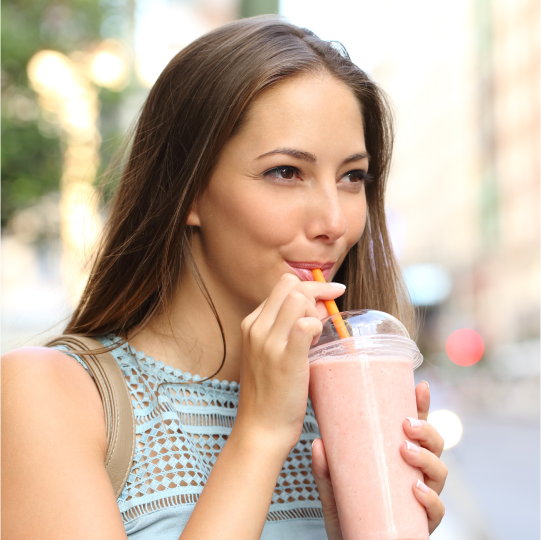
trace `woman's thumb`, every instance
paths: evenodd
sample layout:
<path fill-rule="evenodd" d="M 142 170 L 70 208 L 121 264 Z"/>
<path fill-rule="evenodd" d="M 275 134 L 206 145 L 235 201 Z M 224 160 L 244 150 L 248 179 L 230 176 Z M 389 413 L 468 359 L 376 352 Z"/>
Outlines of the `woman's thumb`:
<path fill-rule="evenodd" d="M 317 486 L 324 516 L 327 534 L 329 539 L 338 540 L 342 540 L 342 535 L 338 513 L 327 460 L 322 439 L 315 439 L 312 444 L 312 473 Z"/>

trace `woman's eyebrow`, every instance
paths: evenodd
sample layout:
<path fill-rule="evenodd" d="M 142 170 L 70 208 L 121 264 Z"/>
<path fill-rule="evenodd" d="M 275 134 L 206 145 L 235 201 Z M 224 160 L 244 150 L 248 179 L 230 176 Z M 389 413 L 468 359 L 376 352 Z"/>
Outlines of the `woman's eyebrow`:
<path fill-rule="evenodd" d="M 315 164 L 317 160 L 315 156 L 311 153 L 295 149 L 289 148 L 278 148 L 268 152 L 261 155 L 256 159 L 260 159 L 267 156 L 275 154 L 285 154 L 307 162 Z M 364 159 L 370 159 L 368 152 L 365 151 L 353 154 L 345 159 L 342 164 L 342 165 Z"/>
<path fill-rule="evenodd" d="M 343 161 L 342 165 L 349 163 L 366 159 L 370 160 L 370 156 L 367 151 L 362 151 L 364 152 L 357 153 L 350 156 Z"/>
<path fill-rule="evenodd" d="M 286 154 L 299 159 L 305 161 L 312 163 L 316 163 L 316 157 L 311 153 L 298 150 L 290 148 L 278 148 L 268 152 L 261 155 L 256 159 L 260 159 L 269 155 L 278 154 Z"/>

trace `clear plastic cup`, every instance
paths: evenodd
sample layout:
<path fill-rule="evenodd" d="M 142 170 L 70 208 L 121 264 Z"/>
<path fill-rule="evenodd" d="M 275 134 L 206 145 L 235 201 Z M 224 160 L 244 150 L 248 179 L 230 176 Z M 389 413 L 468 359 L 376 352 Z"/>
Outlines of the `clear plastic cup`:
<path fill-rule="evenodd" d="M 406 417 L 417 418 L 413 371 L 424 359 L 401 322 L 387 313 L 373 310 L 359 310 L 340 313 L 352 337 L 340 339 L 332 321 L 335 315 L 323 320 L 323 331 L 318 343 L 311 347 L 309 354 L 310 370 L 310 384 L 309 393 L 324 443 L 344 540 L 429 540 L 426 511 L 413 494 L 412 487 L 418 479 L 423 480 L 422 472 L 406 463 L 400 453 L 399 446 L 407 438 L 402 426 Z"/>

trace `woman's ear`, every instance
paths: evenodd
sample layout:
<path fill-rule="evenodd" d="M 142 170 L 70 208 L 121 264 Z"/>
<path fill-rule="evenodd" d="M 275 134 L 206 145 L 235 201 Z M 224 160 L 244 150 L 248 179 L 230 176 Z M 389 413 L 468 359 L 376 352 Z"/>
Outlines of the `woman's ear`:
<path fill-rule="evenodd" d="M 199 227 L 201 225 L 199 215 L 198 213 L 196 204 L 194 203 L 189 213 L 187 220 L 187 225 L 190 226 L 195 226 Z"/>

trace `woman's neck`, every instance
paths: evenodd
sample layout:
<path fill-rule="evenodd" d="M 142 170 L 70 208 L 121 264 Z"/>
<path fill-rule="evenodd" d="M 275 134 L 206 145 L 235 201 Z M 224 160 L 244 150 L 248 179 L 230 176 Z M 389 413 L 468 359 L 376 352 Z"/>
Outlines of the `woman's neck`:
<path fill-rule="evenodd" d="M 155 314 L 140 332 L 132 332 L 133 338 L 129 334 L 128 339 L 131 345 L 165 364 L 192 374 L 197 374 L 204 378 L 214 375 L 222 363 L 224 349 L 219 325 L 209 305 L 190 272 L 186 270 L 180 281 L 181 285 L 175 293 L 169 308 Z M 220 318 L 227 345 L 227 355 L 223 367 L 213 378 L 230 381 L 240 382 L 240 367 L 242 346 L 240 325 L 244 317 L 248 315 L 250 310 L 241 310 L 238 305 L 223 296 L 211 277 L 203 275 L 203 279 Z"/>

